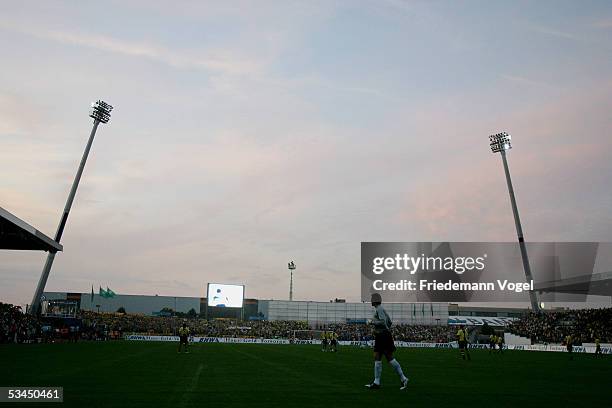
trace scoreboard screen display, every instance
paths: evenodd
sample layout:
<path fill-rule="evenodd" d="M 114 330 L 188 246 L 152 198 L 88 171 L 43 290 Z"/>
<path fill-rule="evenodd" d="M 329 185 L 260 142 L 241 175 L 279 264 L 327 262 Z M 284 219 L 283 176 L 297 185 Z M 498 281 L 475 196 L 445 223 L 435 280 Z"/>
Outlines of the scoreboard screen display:
<path fill-rule="evenodd" d="M 221 307 L 240 308 L 243 306 L 244 292 L 244 285 L 237 285 L 223 284 L 209 283 L 207 291 L 207 303 L 209 307 Z"/>

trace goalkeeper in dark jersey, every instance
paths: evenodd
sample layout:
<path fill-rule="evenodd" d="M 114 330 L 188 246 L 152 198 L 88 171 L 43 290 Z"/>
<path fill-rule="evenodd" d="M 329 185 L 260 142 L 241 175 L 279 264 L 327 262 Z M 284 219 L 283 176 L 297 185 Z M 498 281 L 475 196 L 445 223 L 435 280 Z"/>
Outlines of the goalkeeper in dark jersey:
<path fill-rule="evenodd" d="M 401 383 L 400 390 L 407 388 L 409 379 L 404 374 L 399 362 L 394 358 L 393 354 L 396 349 L 392 335 L 391 330 L 392 321 L 391 320 L 382 306 L 382 298 L 380 294 L 374 293 L 371 298 L 372 305 L 375 309 L 374 315 L 372 322 L 374 329 L 375 340 L 374 345 L 374 381 L 366 386 L 371 389 L 376 389 L 380 388 L 382 369 L 382 356 L 384 355 L 389 363 L 400 377 Z"/>
<path fill-rule="evenodd" d="M 333 352 L 337 352 L 338 340 L 338 334 L 334 332 L 330 332 L 330 350 Z"/>
<path fill-rule="evenodd" d="M 181 351 L 181 347 L 182 349 L 184 345 L 184 351 L 185 353 L 189 353 L 188 348 L 188 339 L 190 334 L 190 330 L 184 322 L 181 327 L 180 327 L 178 331 L 179 333 L 179 342 L 178 353 L 182 352 Z"/>
<path fill-rule="evenodd" d="M 595 357 L 603 357 L 602 351 L 601 348 L 600 339 L 598 335 L 595 339 Z"/>

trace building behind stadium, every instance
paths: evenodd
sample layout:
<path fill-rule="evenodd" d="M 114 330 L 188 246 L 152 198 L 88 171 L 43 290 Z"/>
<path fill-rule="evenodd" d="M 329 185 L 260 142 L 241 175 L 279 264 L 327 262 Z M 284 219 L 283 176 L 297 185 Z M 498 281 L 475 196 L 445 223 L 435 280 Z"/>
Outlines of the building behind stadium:
<path fill-rule="evenodd" d="M 147 295 L 133 295 L 119 294 L 111 298 L 104 298 L 97 294 L 61 292 L 45 292 L 44 297 L 47 302 L 56 302 L 74 305 L 74 310 L 94 311 L 111 313 L 123 310 L 127 313 L 154 316 L 168 316 L 175 312 L 196 314 L 206 318 L 229 318 L 245 320 L 271 320 L 307 321 L 313 326 L 331 323 L 363 323 L 372 316 L 372 306 L 368 303 L 355 303 L 338 300 L 328 302 L 244 299 L 243 308 L 208 307 L 206 297 L 190 297 Z M 484 318 L 490 320 L 489 324 L 499 324 L 518 317 L 526 311 L 525 309 L 508 308 L 460 307 L 455 304 L 443 303 L 386 303 L 385 308 L 395 323 L 422 325 L 477 324 Z"/>

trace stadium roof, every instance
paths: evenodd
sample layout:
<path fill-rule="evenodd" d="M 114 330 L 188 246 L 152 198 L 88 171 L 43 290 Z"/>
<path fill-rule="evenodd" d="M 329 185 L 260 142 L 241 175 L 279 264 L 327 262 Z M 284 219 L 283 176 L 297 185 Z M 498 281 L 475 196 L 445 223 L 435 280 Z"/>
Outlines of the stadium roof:
<path fill-rule="evenodd" d="M 606 296 L 612 296 L 612 272 L 605 272 L 601 273 L 598 273 L 586 275 L 546 282 L 536 283 L 535 288 L 536 291 L 545 292 L 553 292 L 579 294 L 584 294 Z"/>
<path fill-rule="evenodd" d="M 0 208 L 0 249 L 9 250 L 27 250 L 62 251 L 63 247 L 53 239 L 47 236 L 1 207 Z"/>

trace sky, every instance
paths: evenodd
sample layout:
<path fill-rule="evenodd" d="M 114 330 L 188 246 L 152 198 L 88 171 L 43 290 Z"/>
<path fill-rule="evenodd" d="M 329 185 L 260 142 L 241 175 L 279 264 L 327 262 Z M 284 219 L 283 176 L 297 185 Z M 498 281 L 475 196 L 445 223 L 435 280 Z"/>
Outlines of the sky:
<path fill-rule="evenodd" d="M 295 260 L 294 300 L 360 299 L 360 242 L 365 241 L 511 241 L 517 239 L 500 158 L 490 152 L 487 135 L 506 130 L 514 136 L 508 157 L 527 241 L 612 241 L 612 114 L 612 4 L 608 1 L 249 1 L 96 1 L 4 1 L 0 2 L 0 206 L 53 237 L 91 127 L 88 104 L 100 98 L 115 106 L 110 123 L 100 126 L 62 240 L 65 250 L 56 257 L 46 290 L 84 292 L 106 285 L 118 293 L 203 297 L 207 282 L 245 283 L 247 298 L 288 299 L 288 260 Z M 29 303 L 45 260 L 45 253 L 0 251 L 0 301 L 19 304 Z"/>

